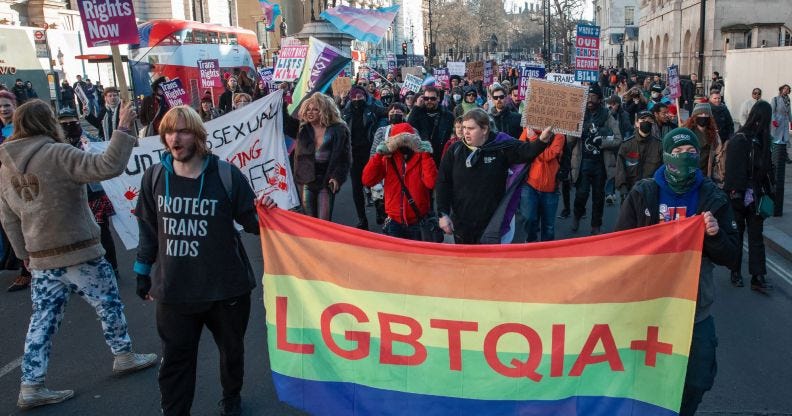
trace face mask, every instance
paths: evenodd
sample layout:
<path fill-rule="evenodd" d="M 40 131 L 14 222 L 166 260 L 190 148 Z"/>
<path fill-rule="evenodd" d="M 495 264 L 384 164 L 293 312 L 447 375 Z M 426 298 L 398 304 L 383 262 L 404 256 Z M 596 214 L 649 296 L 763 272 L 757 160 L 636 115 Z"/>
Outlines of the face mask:
<path fill-rule="evenodd" d="M 455 102 L 459 102 L 461 100 L 462 96 L 459 94 L 455 94 L 454 93 L 453 98 Z"/>
<path fill-rule="evenodd" d="M 652 123 L 648 121 L 644 121 L 639 123 L 639 129 L 641 133 L 647 134 L 647 135 L 651 133 L 652 129 Z"/>
<path fill-rule="evenodd" d="M 659 98 L 662 95 L 658 92 L 652 92 L 651 95 L 652 98 L 655 99 Z"/>
<path fill-rule="evenodd" d="M 696 124 L 701 127 L 705 127 L 709 125 L 709 121 L 710 121 L 709 117 L 700 117 L 696 119 Z"/>
<path fill-rule="evenodd" d="M 386 106 L 392 103 L 392 95 L 385 95 L 381 97 L 381 102 Z"/>
<path fill-rule="evenodd" d="M 389 116 L 389 120 L 390 124 L 396 124 L 404 122 L 404 118 L 403 114 L 393 114 Z"/>
<path fill-rule="evenodd" d="M 353 100 L 351 103 L 351 107 L 356 110 L 358 110 L 362 109 L 364 104 L 364 100 Z"/>
<path fill-rule="evenodd" d="M 696 174 L 699 164 L 699 155 L 696 153 L 683 153 L 675 154 L 663 153 L 663 161 L 666 167 L 664 175 L 669 186 L 676 194 L 682 194 L 690 190 L 695 180 Z"/>

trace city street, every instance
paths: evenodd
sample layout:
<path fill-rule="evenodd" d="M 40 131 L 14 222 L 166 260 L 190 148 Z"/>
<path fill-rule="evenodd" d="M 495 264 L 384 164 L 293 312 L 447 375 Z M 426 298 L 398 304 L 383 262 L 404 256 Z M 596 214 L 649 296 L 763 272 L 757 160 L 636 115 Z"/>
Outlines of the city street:
<path fill-rule="evenodd" d="M 718 374 L 714 389 L 704 397 L 699 413 L 705 415 L 792 415 L 792 395 L 790 391 L 792 352 L 792 265 L 768 249 L 768 275 L 777 288 L 771 296 L 760 295 L 746 287 L 738 289 L 730 286 L 728 269 L 717 268 L 717 298 L 713 310 L 719 335 Z M 63 324 L 54 341 L 47 385 L 55 389 L 75 389 L 76 397 L 64 403 L 23 412 L 16 407 L 23 342 L 30 314 L 29 291 L 6 293 L 5 288 L 16 275 L 12 272 L 3 272 L 0 311 L 4 323 L 0 343 L 0 414 L 79 416 L 103 415 L 124 416 L 159 415 L 159 394 L 155 367 L 120 379 L 111 375 L 112 357 L 103 339 L 98 320 L 87 304 L 74 295 L 67 309 Z M 246 373 L 243 401 L 244 415 L 296 415 L 301 413 L 279 402 L 274 391 L 268 360 L 261 285 L 253 293 L 253 307 L 247 336 Z M 154 304 L 140 300 L 135 294 L 135 280 L 131 270 L 135 252 L 120 250 L 119 255 L 121 270 L 120 285 L 135 350 L 141 352 L 160 352 L 154 317 Z M 221 398 L 216 350 L 210 333 L 205 330 L 202 342 L 193 416 L 218 415 L 217 403 Z M 348 225 L 356 222 L 349 184 L 345 184 L 336 206 L 337 221 Z M 257 236 L 245 236 L 245 243 L 257 275 L 261 277 L 262 267 L 260 244 Z M 571 219 L 556 221 L 557 238 L 574 237 L 569 231 Z M 617 211 L 616 206 L 606 206 L 605 230 L 612 229 Z M 583 220 L 579 236 L 588 235 L 588 220 Z M 370 223 L 374 224 L 373 208 L 369 208 Z"/>

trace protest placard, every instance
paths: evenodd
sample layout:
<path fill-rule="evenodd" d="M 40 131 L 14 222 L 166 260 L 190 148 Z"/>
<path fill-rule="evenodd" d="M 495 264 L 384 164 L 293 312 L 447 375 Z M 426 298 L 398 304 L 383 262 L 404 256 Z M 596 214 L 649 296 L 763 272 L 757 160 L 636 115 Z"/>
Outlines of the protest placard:
<path fill-rule="evenodd" d="M 81 0 L 76 2 L 79 9 L 86 41 L 89 47 L 110 45 L 131 44 L 136 44 L 140 42 L 132 0 L 115 0 L 112 4 L 107 0 Z"/>
<path fill-rule="evenodd" d="M 297 45 L 293 46 L 286 46 L 282 47 L 274 68 L 273 77 L 273 81 L 278 82 L 293 82 L 300 76 L 304 64 L 308 49 L 308 45 Z"/>
<path fill-rule="evenodd" d="M 352 85 L 351 78 L 347 77 L 337 77 L 332 84 L 332 91 L 334 96 L 338 97 L 342 97 L 346 96 L 349 92 Z"/>
<path fill-rule="evenodd" d="M 491 85 L 494 80 L 494 76 L 493 72 L 494 70 L 493 65 L 493 61 L 489 60 L 484 62 L 483 75 L 483 81 L 484 85 Z"/>
<path fill-rule="evenodd" d="M 401 69 L 402 79 L 406 79 L 406 76 L 409 74 L 413 75 L 419 78 L 423 79 L 423 71 L 421 67 L 402 67 Z"/>
<path fill-rule="evenodd" d="M 387 72 L 389 73 L 393 73 L 395 76 L 395 72 L 397 69 L 397 61 L 396 57 L 394 53 L 387 53 L 386 57 L 387 63 Z"/>
<path fill-rule="evenodd" d="M 599 73 L 599 56 L 600 34 L 600 27 L 598 26 L 583 24 L 578 24 L 576 33 L 575 66 L 575 80 L 580 81 L 597 82 Z"/>
<path fill-rule="evenodd" d="M 275 85 L 272 79 L 273 77 L 273 69 L 274 68 L 270 67 L 259 68 L 258 72 L 261 79 L 265 84 L 268 88 L 269 91 L 274 91 Z"/>
<path fill-rule="evenodd" d="M 555 83 L 540 79 L 532 78 L 529 82 L 525 100 L 525 108 L 522 117 L 522 126 L 542 130 L 550 125 L 556 133 L 581 136 L 586 104 L 588 96 L 588 88 L 583 86 L 568 85 Z"/>
<path fill-rule="evenodd" d="M 435 80 L 435 87 L 446 90 L 450 89 L 450 77 L 447 68 L 434 69 L 433 73 Z"/>
<path fill-rule="evenodd" d="M 417 76 L 408 73 L 404 80 L 401 91 L 401 95 L 405 95 L 409 91 L 416 93 L 420 91 L 423 83 L 423 79 Z"/>
<path fill-rule="evenodd" d="M 549 81 L 559 83 L 569 84 L 574 85 L 580 85 L 580 83 L 576 81 L 574 74 L 554 73 L 549 73 L 544 77 Z"/>
<path fill-rule="evenodd" d="M 189 95 L 183 86 L 180 79 L 177 78 L 170 81 L 161 83 L 160 86 L 170 107 L 182 105 L 188 105 L 190 102 Z"/>
<path fill-rule="evenodd" d="M 668 68 L 668 87 L 670 91 L 669 96 L 673 101 L 681 97 L 681 89 L 679 73 L 679 68 L 677 65 L 673 65 Z"/>
<path fill-rule="evenodd" d="M 471 82 L 476 81 L 483 80 L 484 76 L 484 61 L 475 61 L 467 63 L 466 69 L 467 69 L 468 78 Z"/>
<path fill-rule="evenodd" d="M 520 68 L 520 76 L 518 85 L 519 85 L 518 93 L 521 100 L 525 100 L 526 92 L 528 87 L 528 83 L 531 78 L 544 78 L 545 74 L 545 68 L 541 66 L 525 66 Z"/>
<path fill-rule="evenodd" d="M 207 145 L 213 154 L 239 168 L 257 195 L 269 195 L 282 209 L 290 209 L 300 204 L 289 165 L 283 129 L 282 104 L 283 91 L 277 91 L 244 107 L 205 123 L 207 134 Z M 105 191 L 112 202 L 116 212 L 111 218 L 115 229 L 127 249 L 135 248 L 138 243 L 138 223 L 134 213 L 143 175 L 147 168 L 160 161 L 160 156 L 165 150 L 159 136 L 153 136 L 140 139 L 139 146 L 134 148 L 124 172 L 119 176 L 102 182 Z M 102 153 L 110 142 L 91 142 L 85 150 Z"/>
<path fill-rule="evenodd" d="M 220 73 L 219 60 L 217 59 L 212 59 L 210 60 L 199 60 L 198 62 L 200 81 L 200 87 L 203 88 L 223 87 Z"/>
<path fill-rule="evenodd" d="M 456 75 L 462 77 L 464 77 L 466 68 L 465 62 L 448 62 L 447 64 L 450 76 Z"/>

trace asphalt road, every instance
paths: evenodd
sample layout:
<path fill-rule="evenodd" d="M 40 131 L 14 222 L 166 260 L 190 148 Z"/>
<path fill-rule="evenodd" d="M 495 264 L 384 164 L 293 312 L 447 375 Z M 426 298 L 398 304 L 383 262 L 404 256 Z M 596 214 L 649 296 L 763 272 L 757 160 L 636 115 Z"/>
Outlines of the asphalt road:
<path fill-rule="evenodd" d="M 737 289 L 730 286 L 727 269 L 718 268 L 716 276 L 718 297 L 713 309 L 719 337 L 719 371 L 714 389 L 705 396 L 699 413 L 706 415 L 792 415 L 792 265 L 770 251 L 768 257 L 770 277 L 777 287 L 772 296 L 764 296 L 751 291 L 748 287 Z M 22 412 L 16 406 L 20 373 L 19 367 L 30 310 L 29 291 L 11 293 L 0 292 L 0 315 L 3 321 L 0 340 L 0 415 L 63 416 L 90 416 L 95 415 L 134 416 L 159 414 L 157 372 L 155 368 L 120 378 L 112 376 L 112 356 L 103 339 L 99 323 L 92 309 L 77 297 L 73 297 L 53 346 L 47 385 L 55 389 L 74 389 L 77 395 L 67 402 Z M 268 362 L 265 319 L 260 285 L 253 293 L 253 305 L 246 343 L 246 370 L 243 402 L 245 415 L 297 415 L 301 413 L 279 402 L 274 391 Z M 135 253 L 119 250 L 121 294 L 126 304 L 126 313 L 135 351 L 158 352 L 160 348 L 154 320 L 154 304 L 142 301 L 134 295 L 135 283 L 131 268 Z M 217 404 L 221 397 L 217 353 L 209 332 L 204 332 L 199 357 L 198 376 L 193 416 L 218 415 Z M 350 225 L 357 223 L 347 183 L 337 201 L 335 221 Z M 260 245 L 257 236 L 245 236 L 245 243 L 258 276 L 263 272 Z M 579 234 L 573 235 L 569 232 L 571 219 L 556 221 L 558 239 L 589 235 L 588 220 L 583 220 Z M 604 230 L 612 230 L 617 212 L 615 206 L 606 206 Z M 0 276 L 3 288 L 11 282 L 15 273 L 3 272 Z M 370 222 L 374 228 L 374 215 L 370 208 Z"/>

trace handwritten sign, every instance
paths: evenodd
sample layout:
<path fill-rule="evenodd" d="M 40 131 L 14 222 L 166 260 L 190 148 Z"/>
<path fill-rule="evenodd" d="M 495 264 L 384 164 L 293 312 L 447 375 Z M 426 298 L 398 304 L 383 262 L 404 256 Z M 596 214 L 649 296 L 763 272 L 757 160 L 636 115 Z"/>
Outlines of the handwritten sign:
<path fill-rule="evenodd" d="M 132 0 L 114 0 L 111 4 L 110 0 L 77 0 L 87 45 L 91 47 L 108 45 L 131 44 L 136 44 L 140 42 Z"/>
<path fill-rule="evenodd" d="M 541 66 L 525 66 L 520 68 L 519 89 L 518 88 L 519 97 L 522 101 L 525 99 L 529 81 L 532 78 L 544 78 L 545 74 L 545 68 Z"/>
<path fill-rule="evenodd" d="M 339 76 L 333 81 L 332 86 L 332 91 L 334 96 L 338 97 L 342 97 L 346 96 L 349 92 L 352 85 L 351 78 L 347 77 L 343 77 Z"/>
<path fill-rule="evenodd" d="M 484 61 L 476 61 L 467 63 L 467 67 L 468 79 L 471 81 L 478 81 L 484 79 Z"/>
<path fill-rule="evenodd" d="M 166 82 L 160 84 L 167 101 L 171 107 L 189 104 L 189 96 L 187 92 L 183 87 L 181 82 L 178 78 L 173 80 Z"/>
<path fill-rule="evenodd" d="M 454 76 L 452 75 L 457 75 L 461 77 L 463 77 L 465 74 L 466 67 L 465 62 L 448 62 L 447 64 L 449 72 L 449 75 Z"/>
<path fill-rule="evenodd" d="M 299 78 L 304 64 L 308 49 L 308 45 L 299 45 L 295 46 L 286 46 L 282 47 L 274 68 L 273 77 L 273 81 L 278 82 L 292 82 Z"/>
<path fill-rule="evenodd" d="M 575 81 L 598 82 L 599 65 L 600 27 L 586 24 L 578 24 L 575 43 Z"/>
<path fill-rule="evenodd" d="M 200 78 L 200 84 L 201 88 L 208 88 L 221 87 L 222 85 L 219 63 L 218 59 L 212 59 L 210 60 L 199 60 L 198 63 Z"/>
<path fill-rule="evenodd" d="M 522 126 L 541 130 L 552 125 L 555 132 L 579 137 L 581 135 L 588 93 L 588 88 L 583 86 L 568 85 L 550 82 L 543 80 L 532 78 L 529 82 L 525 102 L 525 108 L 522 118 Z"/>
<path fill-rule="evenodd" d="M 404 79 L 401 91 L 401 95 L 405 95 L 409 91 L 416 93 L 418 93 L 422 87 L 423 79 L 412 74 L 408 74 Z"/>

